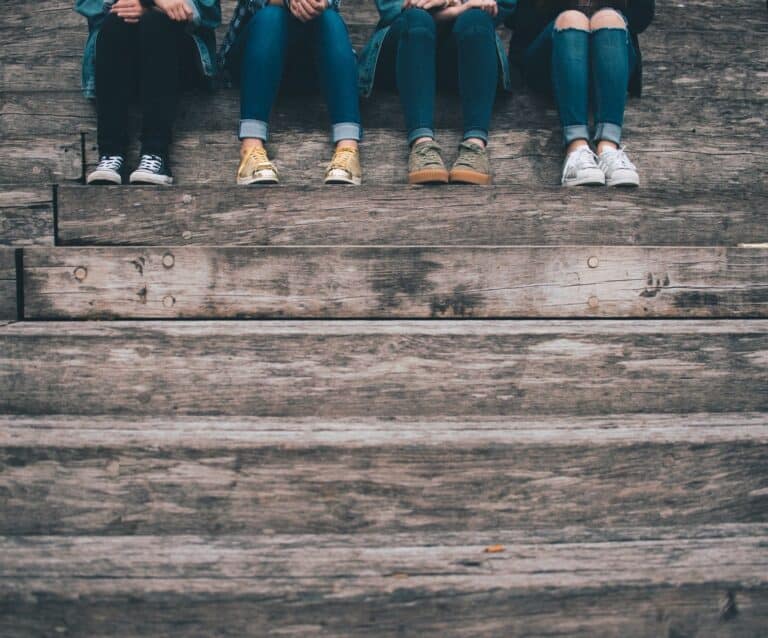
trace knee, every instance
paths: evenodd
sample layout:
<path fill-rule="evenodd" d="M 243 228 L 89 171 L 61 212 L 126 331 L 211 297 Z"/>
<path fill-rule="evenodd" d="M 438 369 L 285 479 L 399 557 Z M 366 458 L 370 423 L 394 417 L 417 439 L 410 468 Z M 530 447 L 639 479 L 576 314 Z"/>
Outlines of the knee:
<path fill-rule="evenodd" d="M 590 20 L 584 13 L 574 10 L 568 10 L 559 14 L 555 21 L 555 30 L 574 29 L 589 31 L 590 29 Z"/>
<path fill-rule="evenodd" d="M 453 32 L 459 38 L 470 35 L 489 35 L 493 36 L 495 33 L 495 28 L 493 19 L 489 13 L 479 8 L 471 8 L 458 16 L 455 23 Z"/>
<path fill-rule="evenodd" d="M 613 9 L 602 9 L 593 15 L 590 21 L 590 29 L 593 31 L 601 29 L 611 28 L 626 29 L 626 23 L 623 16 L 617 11 Z"/>
<path fill-rule="evenodd" d="M 346 36 L 346 26 L 342 17 L 336 10 L 330 9 L 326 9 L 316 17 L 312 21 L 317 27 L 321 35 L 328 36 L 334 38 L 341 36 Z"/>
<path fill-rule="evenodd" d="M 405 24 L 405 32 L 408 34 L 420 34 L 427 33 L 433 36 L 436 34 L 436 27 L 435 22 L 431 14 L 426 10 L 419 8 L 408 8 L 401 14 Z"/>
<path fill-rule="evenodd" d="M 148 33 L 164 35 L 172 28 L 174 24 L 173 20 L 164 13 L 156 10 L 150 10 L 145 12 L 139 20 L 139 25 L 141 33 Z"/>
<path fill-rule="evenodd" d="M 249 22 L 246 29 L 246 36 L 249 43 L 253 43 L 262 46 L 269 46 L 271 43 L 276 42 L 288 17 L 288 12 L 283 6 L 273 5 L 267 5 L 254 13 Z"/>

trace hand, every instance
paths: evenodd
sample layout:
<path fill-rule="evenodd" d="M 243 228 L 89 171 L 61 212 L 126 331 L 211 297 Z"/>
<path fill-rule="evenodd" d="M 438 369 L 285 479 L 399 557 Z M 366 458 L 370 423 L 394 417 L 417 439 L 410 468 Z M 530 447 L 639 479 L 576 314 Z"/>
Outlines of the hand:
<path fill-rule="evenodd" d="M 327 0 L 291 0 L 290 5 L 290 11 L 296 18 L 303 22 L 307 22 L 315 18 L 328 8 Z"/>
<path fill-rule="evenodd" d="M 462 13 L 473 8 L 478 8 L 488 13 L 495 18 L 498 14 L 498 5 L 496 0 L 469 0 L 462 4 L 451 6 L 436 13 L 434 16 L 436 21 L 448 21 L 453 20 Z"/>
<path fill-rule="evenodd" d="M 435 9 L 444 10 L 449 4 L 449 0 L 404 0 L 403 9 L 414 8 L 419 8 L 428 11 L 437 10 Z"/>
<path fill-rule="evenodd" d="M 194 14 L 186 0 L 155 0 L 156 7 L 174 21 L 183 22 L 188 22 L 193 18 Z"/>
<path fill-rule="evenodd" d="M 141 17 L 147 10 L 140 2 L 140 0 L 118 0 L 111 8 L 110 13 L 115 14 L 126 22 L 129 23 L 137 23 Z"/>

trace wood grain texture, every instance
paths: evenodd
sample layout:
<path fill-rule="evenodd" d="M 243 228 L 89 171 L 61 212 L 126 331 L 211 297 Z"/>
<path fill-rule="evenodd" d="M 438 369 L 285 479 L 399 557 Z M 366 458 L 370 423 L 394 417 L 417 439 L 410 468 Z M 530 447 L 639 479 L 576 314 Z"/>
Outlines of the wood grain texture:
<path fill-rule="evenodd" d="M 30 319 L 167 318 L 432 318 L 455 317 L 768 317 L 768 250 L 747 248 L 621 247 L 494 247 L 468 248 L 448 247 L 354 248 L 309 248 L 287 247 L 251 248 L 156 247 L 132 248 L 30 248 L 24 251 L 25 316 Z"/>
<path fill-rule="evenodd" d="M 54 242 L 52 189 L 43 187 L 8 186 L 0 188 L 0 245 L 22 246 L 29 245 L 43 245 L 52 246 Z"/>
<path fill-rule="evenodd" d="M 16 270 L 15 249 L 8 247 L 0 246 L 0 319 L 16 319 L 18 315 L 17 302 L 17 281 Z"/>
<path fill-rule="evenodd" d="M 57 633 L 90 637 L 109 625 L 110 635 L 160 637 L 184 635 L 303 636 L 542 636 L 547 635 L 648 637 L 689 635 L 758 637 L 768 618 L 764 525 L 616 530 L 595 533 L 571 529 L 545 534 L 500 530 L 492 534 L 312 536 L 227 536 L 214 539 L 195 536 L 146 537 L 24 537 L 3 539 L 0 543 L 6 562 L 0 588 L 4 613 L 0 618 L 0 628 L 19 638 Z M 502 544 L 506 551 L 490 554 L 484 551 L 490 544 Z"/>
<path fill-rule="evenodd" d="M 0 418 L 0 534 L 98 534 L 263 533 L 332 533 L 486 531 L 515 527 L 538 529 L 583 525 L 596 529 L 612 526 L 686 525 L 743 522 L 768 522 L 768 416 L 759 414 L 616 415 L 603 418 L 385 419 L 159 419 L 123 419 L 70 417 Z"/>
<path fill-rule="evenodd" d="M 82 159 L 80 135 L 76 132 L 48 136 L 10 139 L 6 137 L 0 141 L 0 157 L 4 158 L 0 166 L 0 185 L 30 185 L 34 187 L 43 187 L 60 182 L 76 182 L 82 178 Z"/>
<path fill-rule="evenodd" d="M 715 412 L 768 409 L 768 325 L 765 321 L 693 322 L 665 321 L 416 321 L 190 322 L 30 323 L 7 326 L 0 335 L 0 414 L 86 414 L 166 415 L 173 414 L 336 417 L 361 415 L 462 416 L 528 414 L 600 415 L 614 413 Z"/>
<path fill-rule="evenodd" d="M 499 186 L 483 189 L 367 186 L 357 189 L 332 189 L 320 187 L 251 190 L 231 187 L 207 187 L 171 189 L 67 187 L 59 187 L 59 240 L 62 244 L 306 246 L 327 245 L 467 245 L 626 245 L 731 246 L 768 241 L 768 196 L 740 191 L 706 191 L 671 189 L 642 189 L 633 193 L 597 190 L 527 189 Z"/>

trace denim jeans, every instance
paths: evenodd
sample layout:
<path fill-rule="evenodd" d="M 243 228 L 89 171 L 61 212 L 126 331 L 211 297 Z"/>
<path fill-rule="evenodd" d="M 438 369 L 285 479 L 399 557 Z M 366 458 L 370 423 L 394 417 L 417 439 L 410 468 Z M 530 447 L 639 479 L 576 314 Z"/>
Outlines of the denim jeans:
<path fill-rule="evenodd" d="M 523 70 L 529 84 L 542 91 L 553 92 L 560 116 L 565 146 L 578 139 L 590 139 L 589 126 L 590 101 L 593 109 L 595 128 L 592 138 L 597 141 L 604 140 L 620 144 L 629 81 L 638 59 L 628 31 L 621 28 L 604 28 L 590 32 L 574 28 L 556 29 L 554 20 L 542 32 L 524 53 Z"/>
<path fill-rule="evenodd" d="M 487 140 L 491 117 L 499 76 L 499 65 L 493 18 L 488 13 L 476 8 L 465 11 L 453 23 L 437 24 L 431 15 L 422 9 L 412 8 L 404 10 L 395 20 L 383 43 L 375 81 L 386 87 L 398 89 L 405 117 L 409 143 L 420 137 L 434 137 L 434 111 L 436 86 L 459 90 L 463 111 L 464 139 L 473 137 Z"/>
<path fill-rule="evenodd" d="M 282 6 L 269 5 L 255 12 L 241 37 L 241 117 L 239 137 L 268 140 L 268 120 L 282 80 L 284 66 L 296 73 L 293 82 L 313 89 L 318 83 L 324 92 L 332 125 L 332 139 L 334 143 L 344 139 L 360 140 L 362 134 L 357 83 L 357 70 L 355 54 L 349 39 L 347 28 L 340 14 L 329 8 L 311 21 L 303 23 Z"/>

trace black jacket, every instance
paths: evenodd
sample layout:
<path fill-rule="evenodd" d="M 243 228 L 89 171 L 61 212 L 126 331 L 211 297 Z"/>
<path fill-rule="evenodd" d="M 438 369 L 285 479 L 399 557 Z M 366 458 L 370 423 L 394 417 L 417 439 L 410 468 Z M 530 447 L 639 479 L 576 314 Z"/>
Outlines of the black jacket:
<path fill-rule="evenodd" d="M 550 22 L 554 20 L 563 9 L 563 4 L 554 1 L 545 3 L 551 6 L 545 9 L 540 8 L 543 3 L 532 0 L 519 0 L 516 11 L 506 22 L 506 26 L 513 30 L 513 34 L 510 44 L 509 53 L 510 63 L 520 69 L 524 52 L 527 48 Z M 638 40 L 638 34 L 643 32 L 651 23 L 655 14 L 655 0 L 629 0 L 629 6 L 625 12 L 628 22 L 628 28 L 638 56 L 636 68 L 629 85 L 629 93 L 638 97 L 642 91 L 642 58 Z"/>

